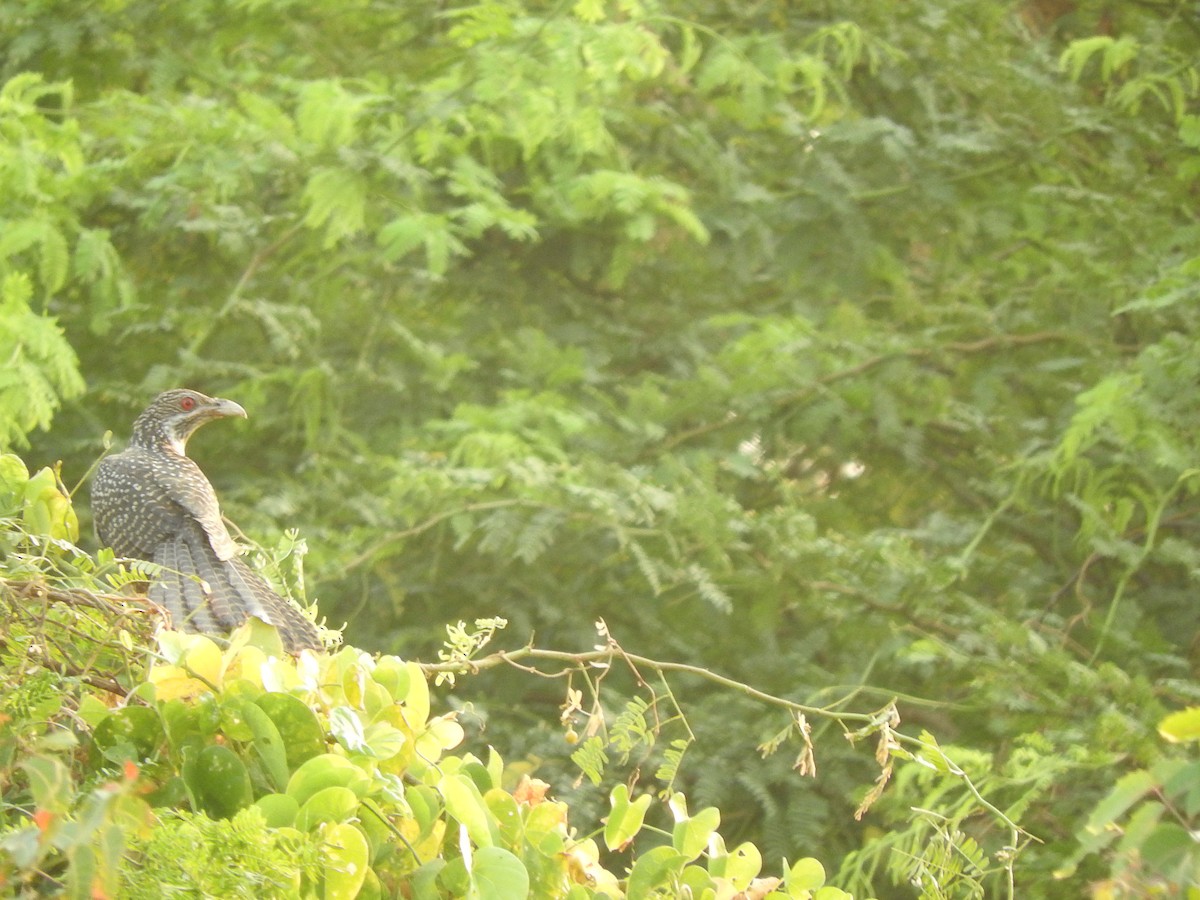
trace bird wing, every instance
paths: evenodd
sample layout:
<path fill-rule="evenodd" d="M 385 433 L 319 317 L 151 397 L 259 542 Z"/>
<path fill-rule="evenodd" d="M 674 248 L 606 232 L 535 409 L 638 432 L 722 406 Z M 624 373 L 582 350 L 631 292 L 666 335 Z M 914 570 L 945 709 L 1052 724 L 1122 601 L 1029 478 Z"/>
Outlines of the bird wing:
<path fill-rule="evenodd" d="M 195 522 L 203 529 L 216 556 L 223 560 L 236 556 L 238 551 L 223 522 L 215 492 L 199 467 L 187 457 L 151 453 L 135 447 L 101 461 L 93 487 L 93 504 L 99 538 L 121 555 L 151 560 L 160 544 L 178 535 L 189 522 Z"/>

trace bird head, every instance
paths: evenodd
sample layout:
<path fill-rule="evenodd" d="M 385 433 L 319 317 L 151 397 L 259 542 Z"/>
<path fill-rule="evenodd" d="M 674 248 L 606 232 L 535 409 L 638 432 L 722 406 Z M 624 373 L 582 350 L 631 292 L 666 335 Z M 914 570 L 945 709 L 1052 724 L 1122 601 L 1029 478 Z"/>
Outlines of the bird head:
<path fill-rule="evenodd" d="M 231 400 L 210 397 L 195 391 L 184 389 L 175 389 L 159 394 L 135 421 L 131 443 L 149 448 L 168 448 L 181 455 L 185 455 L 186 443 L 193 433 L 205 423 L 214 419 L 234 416 L 246 418 L 247 414 L 242 406 Z"/>

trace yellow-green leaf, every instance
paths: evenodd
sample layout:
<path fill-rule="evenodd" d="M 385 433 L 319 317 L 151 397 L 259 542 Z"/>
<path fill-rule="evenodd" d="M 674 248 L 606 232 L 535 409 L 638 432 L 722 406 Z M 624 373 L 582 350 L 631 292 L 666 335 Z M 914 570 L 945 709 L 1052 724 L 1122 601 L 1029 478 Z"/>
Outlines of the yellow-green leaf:
<path fill-rule="evenodd" d="M 1191 707 L 1171 714 L 1160 721 L 1158 727 L 1159 734 L 1166 740 L 1175 743 L 1200 740 L 1200 707 Z"/>

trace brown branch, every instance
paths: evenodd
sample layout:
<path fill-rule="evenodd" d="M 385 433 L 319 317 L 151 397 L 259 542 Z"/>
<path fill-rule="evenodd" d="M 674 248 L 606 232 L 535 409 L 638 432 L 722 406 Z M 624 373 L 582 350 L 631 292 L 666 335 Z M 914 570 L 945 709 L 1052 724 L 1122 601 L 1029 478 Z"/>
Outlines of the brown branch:
<path fill-rule="evenodd" d="M 141 630 L 149 631 L 152 626 L 146 615 L 162 615 L 162 610 L 144 597 L 103 594 L 79 588 L 52 587 L 38 580 L 0 579 L 0 593 L 9 601 L 6 619 L 23 623 L 38 640 L 18 645 L 0 636 L 0 650 L 20 655 L 43 668 L 122 697 L 129 691 L 111 676 L 96 673 L 97 657 L 106 651 L 123 658 L 127 653 L 126 647 L 111 634 L 124 624 L 141 624 Z M 108 635 L 90 633 L 79 625 L 80 618 L 102 621 L 110 630 Z M 74 619 L 52 620 L 48 618 L 49 608 L 60 604 L 76 611 Z M 77 639 L 67 646 L 60 642 L 59 637 Z M 95 611 L 98 615 L 90 617 L 82 613 L 85 609 Z M 143 621 L 138 623 L 133 614 Z"/>
<path fill-rule="evenodd" d="M 552 661 L 567 666 L 551 677 L 580 672 L 586 675 L 589 668 L 600 668 L 607 673 L 615 659 L 624 661 L 641 684 L 646 686 L 637 666 L 655 671 L 666 685 L 665 672 L 679 672 L 694 675 L 769 705 L 787 710 L 795 717 L 813 715 L 837 721 L 845 730 L 845 736 L 853 742 L 877 731 L 882 727 L 894 741 L 908 745 L 945 761 L 947 773 L 961 781 L 978 802 L 1016 835 L 1032 836 L 984 797 L 968 775 L 942 749 L 894 730 L 899 718 L 894 699 L 881 709 L 871 713 L 838 713 L 832 706 L 816 707 L 798 703 L 766 692 L 699 666 L 662 661 L 627 652 L 602 629 L 608 641 L 605 647 L 579 653 L 540 649 L 530 645 L 511 651 L 498 651 L 476 660 L 445 663 L 419 664 L 426 675 L 441 672 L 476 672 L 506 664 L 527 672 L 546 674 L 518 662 L 525 659 Z M 851 731 L 849 723 L 860 725 L 858 731 Z"/>
<path fill-rule="evenodd" d="M 488 501 L 465 505 L 440 512 L 417 524 L 408 528 L 386 533 L 367 548 L 346 562 L 338 573 L 338 577 L 343 577 L 352 570 L 370 561 L 380 552 L 391 544 L 419 535 L 460 514 L 514 507 L 522 507 L 540 509 L 552 509 L 557 508 L 548 504 L 523 498 L 510 498 L 501 500 Z"/>
<path fill-rule="evenodd" d="M 1042 343 L 1074 340 L 1073 336 L 1065 332 L 1047 331 L 1024 334 L 999 334 L 971 341 L 950 342 L 936 347 L 917 347 L 870 357 L 852 366 L 822 376 L 799 389 L 774 400 L 771 405 L 776 410 L 784 409 L 804 402 L 822 389 L 840 381 L 860 376 L 887 363 L 905 360 L 927 360 L 946 353 L 959 354 L 972 354 L 1032 345 Z M 656 448 L 656 452 L 666 452 L 696 437 L 722 429 L 741 420 L 737 412 L 729 411 L 721 419 L 705 423 L 678 433 L 662 441 Z"/>
<path fill-rule="evenodd" d="M 769 705 L 779 707 L 789 711 L 835 719 L 840 722 L 871 723 L 876 720 L 876 714 L 840 713 L 828 707 L 810 706 L 767 693 L 744 683 L 696 665 L 658 660 L 625 651 L 613 646 L 578 653 L 550 650 L 528 646 L 510 651 L 498 651 L 469 662 L 421 663 L 421 668 L 427 675 L 442 672 L 464 673 L 482 671 L 506 664 L 529 672 L 531 667 L 518 665 L 519 661 L 529 659 L 560 663 L 566 666 L 556 673 L 537 672 L 548 677 L 560 677 L 572 671 L 610 667 L 614 660 L 622 660 L 631 665 L 640 666 L 658 673 L 675 672 L 690 674 L 738 692 Z"/>
<path fill-rule="evenodd" d="M 87 670 L 70 663 L 60 662 L 42 653 L 36 644 L 23 648 L 23 655 L 41 667 L 63 676 L 76 678 L 88 685 L 121 697 L 128 696 L 128 689 L 113 679 L 93 674 Z M 0 636 L 0 652 L 19 652 L 4 638 Z"/>
<path fill-rule="evenodd" d="M 284 231 L 277 239 L 255 251 L 221 308 L 208 321 L 207 326 L 198 333 L 189 346 L 188 353 L 194 357 L 202 347 L 213 334 L 220 323 L 230 314 L 242 297 L 242 292 L 257 273 L 262 265 L 304 227 L 303 221 L 296 223 Z"/>

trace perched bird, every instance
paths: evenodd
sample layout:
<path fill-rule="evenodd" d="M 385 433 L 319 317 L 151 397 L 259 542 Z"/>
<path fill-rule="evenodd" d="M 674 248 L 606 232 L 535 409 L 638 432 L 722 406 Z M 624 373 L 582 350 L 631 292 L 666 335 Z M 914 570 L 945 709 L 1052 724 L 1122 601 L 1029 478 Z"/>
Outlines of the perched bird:
<path fill-rule="evenodd" d="M 120 556 L 150 561 L 162 568 L 150 583 L 149 598 L 169 611 L 174 627 L 211 634 L 226 634 L 253 615 L 277 627 L 287 651 L 322 647 L 315 627 L 292 603 L 278 594 L 238 556 L 239 551 L 223 521 L 215 491 L 203 472 L 186 454 L 186 442 L 199 427 L 214 419 L 247 415 L 239 403 L 177 388 L 160 394 L 136 419 L 128 448 L 101 461 L 92 486 L 92 513 L 100 541 Z"/>

